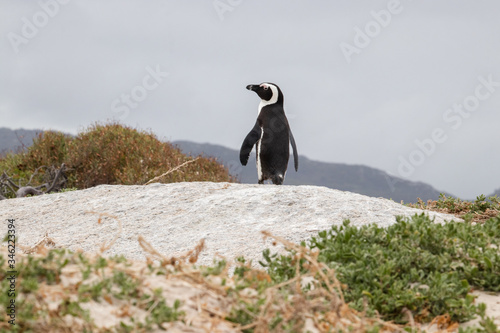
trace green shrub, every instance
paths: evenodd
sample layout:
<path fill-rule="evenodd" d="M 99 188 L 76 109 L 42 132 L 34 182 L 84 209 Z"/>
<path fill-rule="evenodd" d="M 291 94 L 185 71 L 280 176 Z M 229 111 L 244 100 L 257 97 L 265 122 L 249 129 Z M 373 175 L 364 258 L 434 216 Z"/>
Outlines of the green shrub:
<path fill-rule="evenodd" d="M 472 296 L 468 295 L 471 287 L 500 292 L 500 257 L 499 248 L 491 244 L 500 244 L 500 217 L 487 220 L 484 224 L 456 223 L 436 224 L 423 214 L 413 216 L 410 220 L 398 216 L 397 223 L 387 228 L 371 225 L 358 228 L 350 225 L 348 220 L 341 226 L 333 226 L 331 230 L 320 232 L 318 237 L 313 237 L 307 244 L 310 248 L 319 250 L 318 260 L 336 270 L 337 277 L 346 287 L 344 294 L 346 301 L 358 311 L 367 310 L 370 316 L 378 312 L 384 320 L 393 320 L 397 322 L 406 322 L 405 309 L 409 309 L 419 321 L 427 321 L 436 316 L 448 313 L 454 321 L 463 321 L 469 319 L 476 311 Z M 271 256 L 266 251 L 264 266 L 268 268 L 271 278 L 277 283 L 289 280 L 295 276 L 296 270 L 293 255 Z"/>
<path fill-rule="evenodd" d="M 144 275 L 121 264 L 128 261 L 122 257 L 93 257 L 63 249 L 44 249 L 41 255 L 16 255 L 16 312 L 15 325 L 8 324 L 10 317 L 4 316 L 0 319 L 0 332 L 84 332 L 107 331 L 96 327 L 88 310 L 84 310 L 81 305 L 91 301 L 104 303 L 108 306 L 113 305 L 113 298 L 128 304 L 119 310 L 125 311 L 132 306 L 142 310 L 148 314 L 143 320 L 127 325 L 123 322 L 119 323 L 120 327 L 128 326 L 131 332 L 152 331 L 163 323 L 179 320 L 185 315 L 179 309 L 181 302 L 176 299 L 172 307 L 167 305 L 167 301 L 162 295 L 162 289 L 151 289 L 144 281 Z M 10 281 L 6 279 L 12 275 L 6 271 L 8 257 L 2 251 L 0 255 L 0 291 L 0 304 L 4 309 L 11 303 L 12 297 L 8 295 Z M 63 284 L 61 277 L 67 276 L 63 269 L 71 266 L 69 276 L 80 281 L 74 283 L 67 279 Z M 67 315 L 81 320 L 72 324 L 61 319 Z M 58 305 L 56 309 L 48 310 L 47 298 Z M 79 275 L 80 269 L 83 274 Z"/>
<path fill-rule="evenodd" d="M 309 242 L 310 249 L 264 233 L 287 247 L 291 253 L 278 257 L 265 250 L 264 257 L 268 271 L 256 269 L 242 257 L 238 258 L 238 265 L 231 276 L 225 261 L 217 261 L 210 267 L 190 266 L 195 260 L 163 257 L 159 263 L 131 261 L 123 257 L 106 257 L 36 246 L 36 254 L 18 253 L 16 259 L 17 282 L 16 291 L 17 314 L 15 327 L 8 326 L 6 316 L 0 319 L 0 332 L 51 331 L 57 332 L 80 331 L 101 331 L 87 309 L 90 301 L 114 308 L 112 313 L 123 313 L 123 320 L 108 331 L 129 332 L 168 329 L 167 323 L 185 324 L 191 322 L 182 305 L 192 304 L 192 292 L 185 292 L 191 288 L 213 297 L 209 302 L 198 302 L 197 313 L 215 323 L 235 324 L 243 332 L 306 332 L 306 321 L 312 319 L 322 332 L 375 332 L 398 331 L 416 332 L 405 316 L 411 311 L 417 323 L 440 319 L 449 332 L 458 325 L 448 320 L 463 321 L 477 313 L 480 317 L 479 327 L 459 328 L 461 333 L 499 333 L 498 327 L 491 317 L 487 317 L 484 304 L 475 305 L 467 294 L 472 289 L 498 290 L 500 262 L 498 245 L 500 238 L 500 218 L 493 218 L 482 224 L 460 223 L 435 224 L 423 215 L 416 215 L 409 219 L 398 218 L 397 223 L 386 230 L 375 225 L 355 228 L 347 221 L 341 226 L 322 232 Z M 8 274 L 8 253 L 5 247 L 0 253 L 0 305 L 5 308 L 10 300 Z M 180 286 L 180 291 L 168 287 L 165 294 L 148 279 L 159 277 L 163 280 L 178 279 L 172 286 Z M 147 312 L 145 317 L 128 320 L 132 307 Z M 47 299 L 51 299 L 52 307 L 57 301 L 57 310 L 48 311 Z M 68 315 L 78 320 L 70 323 L 60 319 Z M 388 319 L 405 323 L 406 327 L 393 325 Z M 194 253 L 202 249 L 201 242 Z M 146 252 L 156 255 L 153 249 Z"/>
<path fill-rule="evenodd" d="M 47 181 L 46 167 L 53 166 L 59 167 L 62 163 L 66 164 L 68 181 L 65 187 L 83 189 L 102 184 L 121 184 L 125 185 L 142 184 L 191 159 L 170 143 L 162 142 L 153 133 L 135 129 L 115 123 L 105 125 L 95 124 L 73 137 L 58 132 L 48 131 L 40 134 L 26 151 L 15 154 L 11 153 L 0 160 L 0 173 L 4 171 L 22 185 L 26 184 L 37 168 L 38 170 L 30 185 L 35 186 Z M 165 183 L 187 181 L 212 181 L 216 182 L 227 181 L 231 182 L 235 181 L 226 168 L 214 159 L 201 157 L 194 162 L 188 164 L 182 168 L 165 176 L 157 181 Z"/>
<path fill-rule="evenodd" d="M 72 137 L 61 132 L 47 131 L 39 134 L 37 138 L 33 140 L 33 145 L 29 149 L 23 160 L 24 163 L 21 165 L 26 171 L 33 170 L 43 165 L 47 166 L 51 166 L 53 165 L 58 166 L 65 161 L 66 157 L 67 157 L 68 147 L 72 140 Z"/>
<path fill-rule="evenodd" d="M 40 168 L 44 166 L 48 167 L 53 166 L 59 166 L 66 160 L 68 146 L 72 138 L 65 134 L 53 131 L 47 131 L 39 134 L 33 141 L 33 145 L 29 147 L 26 151 L 22 151 L 18 153 L 9 153 L 0 160 L 0 173 L 4 172 L 8 175 L 12 177 L 23 185 L 27 183 L 32 175 L 37 170 L 36 174 L 33 178 L 31 185 L 38 185 L 48 180 L 49 175 L 47 172 L 49 168 Z"/>
<path fill-rule="evenodd" d="M 465 201 L 458 198 L 448 197 L 441 192 L 439 199 L 435 201 L 431 200 L 425 202 L 418 198 L 418 202 L 415 204 L 408 204 L 409 207 L 431 210 L 455 215 L 461 218 L 474 221 L 475 222 L 481 222 L 497 216 L 500 214 L 500 198 L 493 196 L 487 198 L 483 195 L 477 196 L 474 201 Z"/>

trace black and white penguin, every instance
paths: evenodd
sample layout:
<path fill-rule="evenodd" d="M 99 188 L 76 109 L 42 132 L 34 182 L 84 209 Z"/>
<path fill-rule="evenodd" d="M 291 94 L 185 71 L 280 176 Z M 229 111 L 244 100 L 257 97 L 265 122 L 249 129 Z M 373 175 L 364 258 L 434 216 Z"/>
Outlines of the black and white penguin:
<path fill-rule="evenodd" d="M 289 124 L 284 111 L 284 97 L 279 87 L 275 84 L 266 82 L 259 85 L 248 85 L 246 89 L 256 92 L 261 99 L 258 109 L 258 116 L 255 125 L 246 137 L 240 149 L 240 161 L 242 165 L 246 165 L 250 154 L 255 144 L 256 148 L 256 157 L 258 176 L 258 183 L 263 184 L 265 180 L 270 179 L 274 184 L 279 185 L 283 184 L 289 159 L 289 146 L 291 142 L 293 150 L 295 171 L 298 171 L 298 156 L 294 138 L 290 129 Z"/>

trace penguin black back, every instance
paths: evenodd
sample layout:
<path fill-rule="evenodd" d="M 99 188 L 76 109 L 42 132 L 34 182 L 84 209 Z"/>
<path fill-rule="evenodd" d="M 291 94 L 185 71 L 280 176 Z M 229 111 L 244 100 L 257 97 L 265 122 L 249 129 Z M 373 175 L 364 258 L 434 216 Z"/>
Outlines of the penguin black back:
<path fill-rule="evenodd" d="M 291 144 L 293 149 L 295 170 L 298 171 L 298 156 L 295 142 L 287 119 L 283 108 L 284 97 L 279 87 L 275 84 L 266 82 L 259 85 L 248 85 L 247 89 L 256 92 L 261 99 L 259 106 L 257 120 L 252 130 L 248 134 L 245 139 L 240 150 L 240 160 L 242 165 L 246 165 L 251 151 L 254 145 L 256 146 L 256 157 L 258 176 L 258 183 L 263 184 L 265 180 L 269 179 L 275 184 L 279 185 L 283 184 L 287 168 L 289 157 L 289 145 Z"/>

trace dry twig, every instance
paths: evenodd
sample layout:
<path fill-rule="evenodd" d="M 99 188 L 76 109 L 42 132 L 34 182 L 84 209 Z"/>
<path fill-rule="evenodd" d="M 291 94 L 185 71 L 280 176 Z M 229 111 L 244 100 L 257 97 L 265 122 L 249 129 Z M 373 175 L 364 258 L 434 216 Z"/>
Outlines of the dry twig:
<path fill-rule="evenodd" d="M 154 182 L 171 173 L 179 169 L 184 166 L 193 162 L 199 159 L 201 157 L 196 157 L 196 158 L 185 162 L 172 169 L 169 170 L 163 174 L 152 179 L 145 183 L 145 185 L 147 185 Z"/>

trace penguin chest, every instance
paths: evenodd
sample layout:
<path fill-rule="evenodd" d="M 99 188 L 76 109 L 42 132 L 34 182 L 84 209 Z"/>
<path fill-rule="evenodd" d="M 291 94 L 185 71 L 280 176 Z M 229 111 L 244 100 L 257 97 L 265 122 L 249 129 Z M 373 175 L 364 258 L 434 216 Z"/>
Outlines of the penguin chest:
<path fill-rule="evenodd" d="M 261 134 L 260 138 L 257 143 L 256 148 L 256 162 L 257 166 L 258 178 L 260 181 L 262 178 L 262 160 L 261 155 L 262 147 L 261 147 L 264 135 L 264 129 L 265 128 L 261 127 Z"/>
<path fill-rule="evenodd" d="M 261 135 L 256 144 L 256 157 L 257 171 L 259 180 L 265 179 L 274 174 L 282 174 L 283 176 L 287 168 L 289 154 L 288 139 L 288 133 L 281 131 L 277 131 L 263 126 L 261 129 Z"/>

